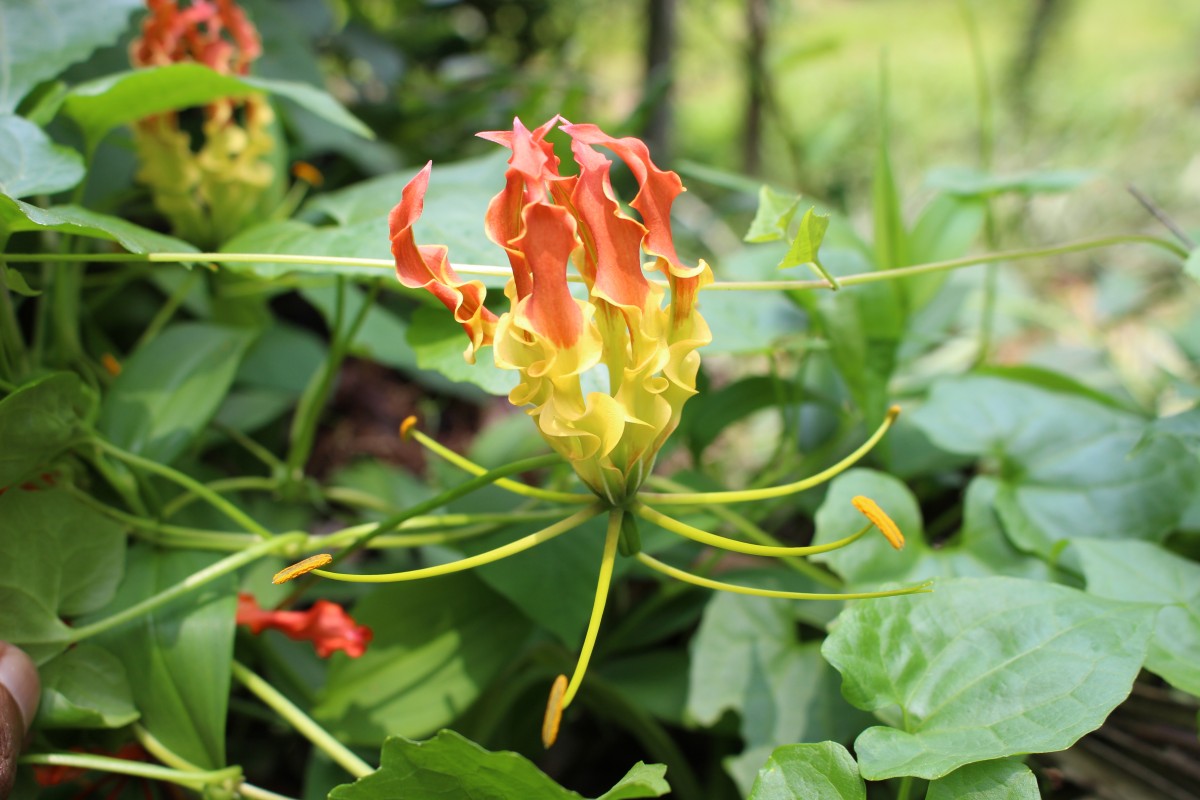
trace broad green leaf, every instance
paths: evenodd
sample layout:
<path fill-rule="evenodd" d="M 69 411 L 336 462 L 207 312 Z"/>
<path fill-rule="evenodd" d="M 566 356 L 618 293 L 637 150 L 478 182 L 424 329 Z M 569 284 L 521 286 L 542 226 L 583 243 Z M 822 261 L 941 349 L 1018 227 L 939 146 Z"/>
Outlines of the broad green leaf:
<path fill-rule="evenodd" d="M 86 4 L 73 0 L 38 0 L 38 2 L 7 2 L 0 4 L 0 111 L 13 111 L 23 97 L 40 82 L 56 75 L 69 65 L 84 59 L 95 49 L 113 43 L 126 30 L 130 13 L 144 4 L 139 0 L 90 0 Z"/>
<path fill-rule="evenodd" d="M 739 714 L 744 753 L 726 761 L 726 768 L 742 791 L 747 793 L 755 782 L 763 761 L 779 743 L 828 739 L 847 740 L 869 723 L 870 717 L 848 705 L 838 690 L 838 675 L 820 656 L 820 641 L 799 641 L 796 634 L 798 621 L 822 624 L 811 612 L 835 614 L 837 604 L 797 603 L 718 592 L 709 602 L 692 647 L 687 709 L 691 717 L 703 725 L 714 725 L 727 710 Z M 732 582 L 775 589 L 820 590 L 814 582 L 776 574 L 770 580 L 729 577 Z"/>
<path fill-rule="evenodd" d="M 761 769 L 749 795 L 750 800 L 866 800 L 866 788 L 854 759 L 844 747 L 834 742 L 827 741 L 813 744 L 791 744 L 776 748 Z"/>
<path fill-rule="evenodd" d="M 925 800 L 1037 800 L 1041 797 L 1036 778 L 1029 768 L 1017 760 L 1001 759 L 966 765 L 931 784 Z"/>
<path fill-rule="evenodd" d="M 505 665 L 509 664 L 532 629 L 525 618 L 472 574 L 461 573 L 424 581 L 386 585 L 369 592 L 353 609 L 357 621 L 372 628 L 374 638 L 365 655 L 357 659 L 335 658 L 330 667 L 327 684 L 312 713 L 340 738 L 353 744 L 377 745 L 391 734 L 424 736 L 457 718 Z"/>
<path fill-rule="evenodd" d="M 963 502 L 963 523 L 957 534 L 931 547 L 924 533 L 921 511 L 916 498 L 902 482 L 887 474 L 865 469 L 851 469 L 833 481 L 815 517 L 816 529 L 814 544 L 830 543 L 851 534 L 865 523 L 865 519 L 851 502 L 857 494 L 871 497 L 897 524 L 907 539 L 904 548 L 898 552 L 874 530 L 865 538 L 845 548 L 814 556 L 813 560 L 826 563 L 856 590 L 864 590 L 886 582 L 913 583 L 936 577 L 982 577 L 999 574 L 1020 577 L 1048 579 L 1048 569 L 1041 560 L 1020 553 L 1007 540 L 993 508 L 999 485 L 993 478 L 981 477 L 969 483 Z"/>
<path fill-rule="evenodd" d="M 99 645 L 83 642 L 42 666 L 39 671 L 42 684 L 42 694 L 36 722 L 40 729 L 67 728 L 117 728 L 131 723 L 141 715 L 133 705 L 132 694 L 123 663 Z"/>
<path fill-rule="evenodd" d="M 1166 436 L 1175 438 L 1195 455 L 1200 457 L 1200 407 L 1195 407 L 1186 411 L 1167 417 L 1155 420 L 1147 432 L 1147 437 Z"/>
<path fill-rule="evenodd" d="M 502 370 L 495 366 L 490 349 L 480 353 L 475 364 L 466 363 L 463 354 L 470 342 L 463 329 L 445 309 L 424 306 L 416 311 L 408 328 L 408 342 L 416 355 L 417 365 L 423 369 L 436 371 L 450 380 L 474 384 L 492 395 L 506 396 L 517 383 L 519 376 L 515 370 Z"/>
<path fill-rule="evenodd" d="M 977 168 L 961 167 L 941 167 L 930 171 L 926 177 L 926 184 L 947 194 L 967 198 L 983 198 L 1006 192 L 1017 192 L 1025 194 L 1054 193 L 1069 191 L 1096 178 L 1099 174 L 1093 170 L 1049 170 L 1020 172 L 1006 175 L 990 174 Z"/>
<path fill-rule="evenodd" d="M 759 188 L 757 212 L 744 238 L 745 242 L 758 243 L 778 240 L 786 238 L 790 224 L 799 206 L 801 196 L 781 193 L 765 184 Z"/>
<path fill-rule="evenodd" d="M 59 616 L 75 616 L 95 610 L 110 601 L 122 576 L 125 538 L 119 526 L 60 490 L 26 490 L 13 487 L 0 496 L 0 518 L 3 522 L 3 533 L 0 537 L 0 621 L 0 639 L 22 646 L 36 661 L 43 662 L 61 650 L 70 631 Z"/>
<path fill-rule="evenodd" d="M 1055 584 L 1000 577 L 938 581 L 932 593 L 856 603 L 840 617 L 821 652 L 843 674 L 843 693 L 855 706 L 875 712 L 889 727 L 870 727 L 857 738 L 855 747 L 862 776 L 872 781 L 904 775 L 935 780 L 968 763 L 1020 754 L 1063 750 L 1097 727 L 1128 694 L 1145 657 L 1154 609 L 1147 606 L 1103 599 Z"/>
<path fill-rule="evenodd" d="M 1148 425 L 1142 418 L 1081 398 L 991 376 L 970 376 L 937 381 L 926 404 L 912 415 L 911 420 L 945 451 L 982 457 L 1001 485 L 995 502 L 1007 534 L 1020 548 L 1049 557 L 1058 541 L 1079 537 L 1161 539 L 1175 527 L 1200 479 L 1200 463 L 1173 438 L 1157 437 L 1136 448 Z"/>
<path fill-rule="evenodd" d="M 75 373 L 54 373 L 18 389 L 0 401 L 0 439 L 4 444 L 0 449 L 0 488 L 7 487 L 29 475 L 85 436 L 84 426 L 95 411 L 96 397 Z"/>
<path fill-rule="evenodd" d="M 383 745 L 380 770 L 355 782 L 337 787 L 329 795 L 330 800 L 389 800 L 402 797 L 422 797 L 469 798 L 477 800 L 580 800 L 581 796 L 560 786 L 524 757 L 512 752 L 491 752 L 451 731 L 443 731 L 429 741 L 417 742 L 397 737 L 389 738 Z M 597 800 L 632 800 L 639 798 L 660 797 L 669 792 L 662 765 L 647 765 L 639 762 L 611 789 Z"/>
<path fill-rule="evenodd" d="M 225 398 L 216 416 L 217 421 L 244 433 L 253 431 L 275 420 L 292 408 L 306 387 L 311 377 L 321 366 L 326 355 L 324 342 L 312 332 L 285 323 L 277 322 L 266 329 L 247 351 L 238 368 L 233 388 Z"/>
<path fill-rule="evenodd" d="M 0 192 L 12 198 L 18 198 L 38 194 L 51 194 L 72 188 L 84 177 L 83 158 L 75 151 L 54 143 L 38 126 L 16 115 L 0 112 Z"/>
<path fill-rule="evenodd" d="M 211 770 L 225 765 L 225 722 L 230 689 L 236 606 L 236 581 L 232 575 L 211 582 L 181 600 L 159 608 L 119 628 L 97 636 L 97 642 L 119 657 L 125 668 L 142 723 L 167 748 L 192 763 Z M 114 601 L 103 610 L 102 616 L 113 614 L 180 583 L 194 573 L 211 565 L 219 555 L 179 550 L 162 551 L 140 546 L 130 549 L 125 578 Z"/>
<path fill-rule="evenodd" d="M 75 206 L 60 206 L 44 209 L 0 195 L 0 230 L 10 233 L 35 230 L 53 230 L 68 234 L 114 241 L 131 253 L 160 252 L 196 252 L 195 247 L 183 241 L 139 226 L 119 218 Z"/>
<path fill-rule="evenodd" d="M 202 105 L 218 99 L 264 93 L 286 97 L 323 118 L 367 138 L 373 138 L 372 131 L 323 91 L 309 84 L 221 74 L 201 64 L 182 63 L 112 74 L 74 87 L 64 101 L 63 111 L 79 125 L 92 147 L 114 128 L 159 113 Z"/>
<path fill-rule="evenodd" d="M 161 463 L 169 463 L 179 456 L 214 415 L 228 392 L 241 360 L 253 337 L 249 332 L 205 323 L 180 323 L 168 328 L 128 359 L 104 400 L 97 427 L 113 444 Z"/>
<path fill-rule="evenodd" d="M 1159 608 L 1155 632 L 1151 640 L 1146 668 L 1162 677 L 1179 689 L 1200 697 L 1200 564 L 1174 554 L 1155 544 L 1135 541 L 1102 541 L 1079 539 L 1071 542 L 1080 554 L 1089 593 L 1118 600 L 1156 604 Z"/>

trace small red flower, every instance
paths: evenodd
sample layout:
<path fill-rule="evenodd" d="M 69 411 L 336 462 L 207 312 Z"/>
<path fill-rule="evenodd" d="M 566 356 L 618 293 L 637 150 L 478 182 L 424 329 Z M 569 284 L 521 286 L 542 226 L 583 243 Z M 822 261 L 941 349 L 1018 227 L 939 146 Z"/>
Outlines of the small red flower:
<path fill-rule="evenodd" d="M 252 634 L 258 634 L 267 629 L 275 629 L 292 639 L 300 641 L 307 640 L 312 641 L 318 656 L 326 658 L 336 651 L 342 651 L 352 658 L 360 657 L 373 637 L 370 627 L 357 625 L 351 616 L 338 604 L 320 599 L 308 611 L 271 611 L 260 608 L 252 594 L 239 593 L 236 623 L 248 626 Z"/>

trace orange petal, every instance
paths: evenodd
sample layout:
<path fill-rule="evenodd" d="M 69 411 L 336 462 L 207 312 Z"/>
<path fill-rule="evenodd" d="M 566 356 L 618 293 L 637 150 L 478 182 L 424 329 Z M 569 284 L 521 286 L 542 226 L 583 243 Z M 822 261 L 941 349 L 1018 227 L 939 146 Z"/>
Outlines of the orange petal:
<path fill-rule="evenodd" d="M 467 333 L 472 343 L 465 354 L 468 361 L 473 362 L 475 353 L 480 347 L 491 344 L 497 317 L 482 304 L 486 290 L 480 281 L 462 281 L 449 264 L 446 248 L 442 246 L 425 246 L 418 248 L 411 229 L 423 210 L 423 199 L 428 186 L 431 169 L 431 161 L 404 188 L 401 201 L 394 207 L 389 217 L 392 250 L 396 263 L 397 275 L 402 284 L 411 288 L 423 288 L 431 292 L 451 311 Z"/>
<path fill-rule="evenodd" d="M 524 210 L 522 216 L 524 233 L 515 243 L 515 248 L 522 252 L 529 265 L 534 287 L 528 302 L 527 314 L 534 330 L 561 348 L 571 347 L 579 339 L 583 322 L 580 308 L 571 296 L 567 279 L 567 269 L 571 254 L 576 245 L 576 224 L 564 207 L 532 202 Z"/>

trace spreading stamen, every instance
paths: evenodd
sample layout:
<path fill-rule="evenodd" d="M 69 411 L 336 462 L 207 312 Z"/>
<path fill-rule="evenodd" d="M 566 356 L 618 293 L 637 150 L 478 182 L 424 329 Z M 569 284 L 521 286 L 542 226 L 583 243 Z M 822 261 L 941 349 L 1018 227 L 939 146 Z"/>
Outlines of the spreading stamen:
<path fill-rule="evenodd" d="M 416 416 L 410 416 L 401 423 L 400 434 L 403 438 L 411 438 L 431 452 L 467 473 L 478 476 L 485 474 L 488 470 L 484 467 L 451 450 L 430 437 L 416 427 L 417 420 Z M 525 484 L 506 478 L 500 478 L 493 483 L 497 487 L 522 496 L 562 503 L 582 503 L 594 501 L 595 496 L 591 494 L 553 491 Z"/>
<path fill-rule="evenodd" d="M 277 585 L 285 583 L 333 562 L 332 555 L 323 553 L 311 556 L 276 573 L 271 582 Z"/>
<path fill-rule="evenodd" d="M 807 490 L 830 480 L 848 469 L 860 460 L 878 443 L 891 427 L 900 412 L 900 406 L 892 406 L 888 411 L 880 427 L 857 449 L 838 463 L 808 478 L 785 485 L 755 489 L 712 492 L 667 494 L 642 492 L 640 496 L 660 505 L 707 505 L 756 501 L 781 497 Z"/>
<path fill-rule="evenodd" d="M 542 742 L 547 749 L 555 743 L 557 738 L 564 708 L 563 699 L 568 683 L 566 675 L 559 674 L 554 681 L 547 704 L 542 727 Z"/>
<path fill-rule="evenodd" d="M 905 541 L 904 536 L 896 524 L 874 501 L 867 497 L 859 495 L 852 498 L 851 502 L 857 510 L 867 517 L 870 521 L 884 536 L 893 547 L 898 550 L 903 548 Z"/>
<path fill-rule="evenodd" d="M 666 564 L 642 552 L 636 556 L 640 562 L 654 570 L 673 578 L 694 585 L 715 590 L 760 597 L 805 600 L 849 600 L 879 598 L 931 592 L 932 581 L 926 581 L 918 585 L 883 591 L 850 593 L 813 593 L 764 589 L 725 583 L 689 573 Z"/>

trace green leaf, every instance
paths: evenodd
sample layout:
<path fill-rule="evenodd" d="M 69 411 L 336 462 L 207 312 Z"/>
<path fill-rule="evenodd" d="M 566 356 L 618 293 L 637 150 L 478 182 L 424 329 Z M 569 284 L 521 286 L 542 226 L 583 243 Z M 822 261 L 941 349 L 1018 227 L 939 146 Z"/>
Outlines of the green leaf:
<path fill-rule="evenodd" d="M 9 233 L 36 230 L 53 230 L 68 234 L 114 241 L 131 253 L 160 252 L 196 252 L 195 247 L 183 241 L 139 226 L 117 217 L 96 212 L 76 206 L 60 206 L 44 209 L 0 195 L 0 230 Z"/>
<path fill-rule="evenodd" d="M 796 631 L 798 621 L 821 625 L 838 610 L 836 604 L 810 602 L 798 603 L 719 592 L 708 602 L 701 625 L 693 641 L 687 705 L 689 715 L 703 725 L 714 725 L 727 710 L 740 715 L 740 733 L 746 749 L 738 756 L 726 761 L 726 768 L 743 792 L 748 792 L 756 780 L 763 761 L 780 742 L 848 739 L 870 722 L 868 716 L 851 707 L 838 692 L 838 676 L 820 656 L 820 642 L 798 640 Z M 763 588 L 817 591 L 815 583 L 790 573 L 774 573 L 729 577 L 734 582 Z"/>
<path fill-rule="evenodd" d="M 962 256 L 977 239 L 985 223 L 986 207 L 982 201 L 975 199 L 962 199 L 946 195 L 939 195 L 924 208 L 913 227 L 909 241 L 909 258 L 916 264 L 940 261 Z M 914 311 L 924 308 L 952 274 L 948 270 L 906 277 L 900 282 L 908 301 L 908 308 Z"/>
<path fill-rule="evenodd" d="M 0 488 L 7 487 L 31 474 L 37 469 L 86 436 L 84 426 L 95 411 L 96 397 L 75 373 L 55 373 L 21 387 L 0 401 L 0 440 L 5 444 L 0 450 Z"/>
<path fill-rule="evenodd" d="M 745 242 L 756 243 L 774 241 L 786 238 L 789 226 L 799 206 L 801 196 L 780 193 L 765 183 L 759 188 L 757 212 L 744 238 Z"/>
<path fill-rule="evenodd" d="M 81 4 L 75 0 L 39 0 L 39 2 L 17 2 L 0 4 L 0 111 L 13 111 L 23 97 L 40 82 L 56 75 L 69 65 L 86 58 L 96 48 L 114 43 L 126 29 L 129 15 L 134 10 L 143 6 L 142 0 L 96 0 Z"/>
<path fill-rule="evenodd" d="M 353 783 L 336 787 L 329 795 L 330 800 L 387 800 L 400 797 L 423 797 L 470 798 L 476 800 L 578 800 L 580 795 L 561 787 L 521 755 L 510 752 L 491 752 L 451 731 L 443 731 L 427 742 L 416 742 L 397 737 L 389 738 L 383 745 L 380 770 Z M 663 777 L 665 769 L 662 765 L 646 765 L 639 762 L 611 789 L 597 800 L 631 800 L 665 795 L 670 789 Z"/>
<path fill-rule="evenodd" d="M 254 337 L 249 332 L 205 323 L 180 323 L 168 328 L 128 359 L 104 400 L 97 427 L 113 444 L 161 463 L 169 463 L 179 456 L 214 415 L 229 390 L 241 359 Z"/>
<path fill-rule="evenodd" d="M 892 727 L 869 727 L 854 742 L 861 774 L 870 780 L 909 775 L 933 780 L 972 762 L 1023 754 L 1062 750 L 1101 725 L 1109 713 L 1128 695 L 1146 654 L 1152 607 L 1103 599 L 1058 585 L 1001 577 L 939 581 L 933 593 L 857 603 L 841 616 L 821 652 L 843 675 L 843 694 L 856 706 L 873 712 Z"/>
<path fill-rule="evenodd" d="M 789 268 L 800 265 L 810 265 L 818 277 L 836 285 L 834 280 L 821 263 L 819 255 L 819 249 L 829 225 L 830 216 L 817 214 L 814 207 L 807 211 L 801 221 L 798 232 L 787 253 L 779 265 L 780 269 Z"/>
<path fill-rule="evenodd" d="M 132 693 L 122 662 L 99 645 L 83 642 L 38 669 L 43 687 L 37 718 L 38 729 L 71 728 L 118 728 L 135 721 L 140 715 L 133 704 Z"/>
<path fill-rule="evenodd" d="M 70 630 L 59 618 L 92 612 L 110 601 L 122 576 L 125 540 L 121 527 L 80 503 L 63 490 L 28 490 L 13 488 L 0 495 L 0 518 L 3 522 L 3 533 L 0 537 L 0 622 L 0 639 L 22 646 L 36 661 L 42 662 L 61 651 Z"/>
<path fill-rule="evenodd" d="M 966 765 L 930 784 L 926 800 L 1037 800 L 1041 797 L 1036 778 L 1029 768 L 1018 760 L 1002 759 Z"/>
<path fill-rule="evenodd" d="M 493 395 L 506 396 L 517 383 L 519 376 L 515 370 L 502 370 L 495 366 L 490 349 L 481 353 L 474 364 L 467 363 L 462 355 L 470 341 L 459 324 L 454 321 L 452 314 L 440 307 L 423 306 L 416 311 L 408 328 L 407 339 L 416 355 L 417 365 L 423 369 L 436 371 L 450 380 L 473 384 Z"/>
<path fill-rule="evenodd" d="M 1019 548 L 1049 557 L 1059 541 L 1076 537 L 1161 539 L 1175 527 L 1200 479 L 1200 465 L 1185 447 L 1170 437 L 1157 437 L 1136 448 L 1148 425 L 1142 418 L 1085 399 L 991 376 L 970 376 L 937 381 L 926 404 L 909 418 L 939 447 L 949 452 L 982 457 L 1000 482 L 996 505 L 1007 534 Z"/>
<path fill-rule="evenodd" d="M 266 93 L 288 98 L 322 118 L 367 138 L 374 138 L 370 129 L 346 110 L 324 91 L 304 83 L 227 75 L 219 73 L 201 64 L 181 63 L 118 73 L 75 86 L 64 100 L 63 109 L 80 127 L 92 147 L 114 128 L 159 113 L 199 106 L 222 98 L 243 97 L 258 93 Z"/>
<path fill-rule="evenodd" d="M 51 194 L 74 187 L 82 179 L 85 172 L 82 157 L 75 151 L 54 143 L 38 126 L 16 115 L 0 112 L 0 193 L 15 198 L 38 194 Z"/>
<path fill-rule="evenodd" d="M 1134 602 L 1151 603 L 1159 607 L 1156 625 L 1145 667 L 1181 690 L 1200 696 L 1200 564 L 1174 554 L 1155 544 L 1135 541 L 1100 541 L 1081 539 L 1071 541 L 1080 554 L 1089 592 L 1102 597 Z"/>
<path fill-rule="evenodd" d="M 1186 259 L 1184 269 L 1186 274 L 1199 281 L 1200 281 L 1200 247 L 1190 251 Z"/>
<path fill-rule="evenodd" d="M 879 112 L 879 144 L 872 187 L 873 207 L 875 269 L 889 269 L 909 265 L 908 234 L 903 221 L 902 206 L 891 163 L 890 151 L 889 96 L 885 63 L 881 65 Z"/>
<path fill-rule="evenodd" d="M 95 640 L 122 660 L 143 725 L 171 751 L 202 768 L 213 769 L 225 766 L 225 724 L 230 688 L 236 606 L 236 581 L 232 575 L 211 582 L 184 600 L 163 606 L 117 629 L 97 636 Z M 212 554 L 181 550 L 161 551 L 138 545 L 130 550 L 126 576 L 113 603 L 104 609 L 104 616 L 113 614 L 177 584 L 218 559 Z"/>
<path fill-rule="evenodd" d="M 42 294 L 41 290 L 36 290 L 30 287 L 23 274 L 15 268 L 4 265 L 0 265 L 0 286 L 4 286 L 15 294 L 27 297 L 36 297 Z"/>
<path fill-rule="evenodd" d="M 370 592 L 354 607 L 355 620 L 370 627 L 375 635 L 365 655 L 357 659 L 337 657 L 331 664 L 327 684 L 312 713 L 337 736 L 353 744 L 377 745 L 391 734 L 424 736 L 457 718 L 505 665 L 509 664 L 532 629 L 525 618 L 472 574 L 460 573 L 428 581 L 387 585 Z"/>
<path fill-rule="evenodd" d="M 690 400 L 685 407 L 681 432 L 686 434 L 689 446 L 698 461 L 704 450 L 720 436 L 728 426 L 758 411 L 774 406 L 794 405 L 802 401 L 807 394 L 803 386 L 774 377 L 758 375 L 746 378 L 714 391 L 705 391 Z"/>
<path fill-rule="evenodd" d="M 989 174 L 977 168 L 965 167 L 941 167 L 930 171 L 926 178 L 926 185 L 951 195 L 966 198 L 985 198 L 998 194 L 1009 192 L 1028 194 L 1058 193 L 1071 190 L 1096 178 L 1100 174 L 1093 170 L 1048 170 L 1019 172 L 1005 175 Z"/>
<path fill-rule="evenodd" d="M 866 788 L 853 758 L 846 749 L 839 744 L 827 741 L 813 744 L 792 744 L 776 748 L 761 769 L 747 800 L 866 800 Z"/>

